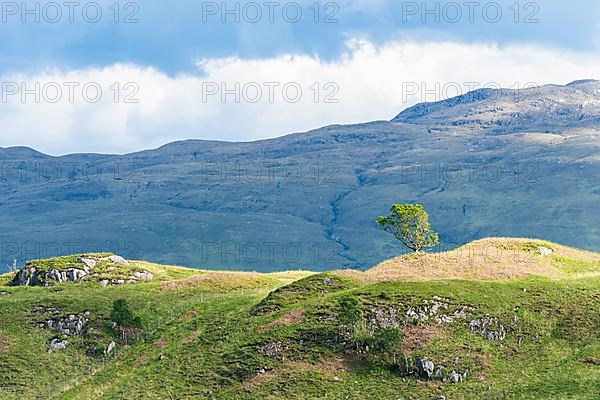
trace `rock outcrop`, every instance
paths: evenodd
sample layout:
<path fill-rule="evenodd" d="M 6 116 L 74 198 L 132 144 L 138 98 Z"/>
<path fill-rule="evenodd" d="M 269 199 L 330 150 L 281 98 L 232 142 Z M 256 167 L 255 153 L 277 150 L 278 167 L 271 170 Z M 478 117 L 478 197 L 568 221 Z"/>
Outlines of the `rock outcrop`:
<path fill-rule="evenodd" d="M 90 315 L 89 310 L 81 314 L 71 314 L 61 315 L 60 310 L 52 307 L 48 308 L 40 306 L 32 309 L 32 315 L 43 317 L 37 323 L 40 328 L 53 331 L 57 335 L 48 342 L 48 352 L 52 353 L 56 351 L 64 350 L 69 346 L 69 337 L 80 336 L 84 336 L 86 325 L 89 321 L 86 317 Z"/>
<path fill-rule="evenodd" d="M 452 305 L 447 301 L 438 296 L 433 296 L 433 299 L 423 299 L 421 305 L 408 305 L 398 304 L 385 307 L 375 307 L 370 310 L 369 325 L 369 329 L 373 332 L 381 329 L 428 324 L 428 323 L 445 324 L 450 324 L 460 320 L 465 320 L 476 308 L 469 305 Z"/>
<path fill-rule="evenodd" d="M 58 350 L 64 350 L 66 349 L 68 345 L 68 341 L 63 339 L 59 339 L 53 338 L 49 343 L 49 348 L 48 352 L 51 353 Z"/>
<path fill-rule="evenodd" d="M 88 281 L 99 281 L 103 286 L 128 283 L 133 284 L 154 279 L 154 275 L 148 271 L 132 268 L 130 262 L 118 255 L 99 255 L 89 254 L 80 257 L 74 256 L 61 257 L 47 260 L 33 261 L 17 272 L 9 285 L 14 286 L 50 286 L 58 283 Z"/>
<path fill-rule="evenodd" d="M 106 350 L 104 352 L 105 355 L 109 355 L 116 347 L 116 343 L 113 341 L 111 341 L 108 345 Z"/>
<path fill-rule="evenodd" d="M 408 369 L 405 373 L 418 376 L 420 379 L 427 380 L 432 380 L 452 383 L 453 384 L 464 382 L 467 378 L 468 372 L 461 373 L 454 370 L 448 373 L 448 369 L 442 365 L 436 366 L 434 362 L 425 357 L 418 357 L 420 356 L 414 358 L 414 363 L 409 364 Z"/>
<path fill-rule="evenodd" d="M 112 255 L 107 258 L 107 259 L 113 263 L 122 265 L 127 266 L 131 265 L 130 264 L 129 261 L 128 261 L 122 257 L 117 255 Z"/>
<path fill-rule="evenodd" d="M 59 333 L 65 336 L 70 336 L 81 335 L 88 320 L 84 315 L 69 314 L 69 315 L 64 316 L 46 320 L 40 323 L 40 327 L 44 329 L 50 329 L 55 330 Z M 84 314 L 89 315 L 89 311 Z"/>
<path fill-rule="evenodd" d="M 417 357 L 415 361 L 418 372 L 420 378 L 425 379 L 432 379 L 435 367 L 434 363 L 426 358 L 422 357 Z"/>
<path fill-rule="evenodd" d="M 500 324 L 497 319 L 489 316 L 484 316 L 473 320 L 469 323 L 469 327 L 472 332 L 477 333 L 483 336 L 487 339 L 491 341 L 502 341 L 506 336 L 506 327 Z"/>
<path fill-rule="evenodd" d="M 152 280 L 154 276 L 153 275 L 152 273 L 145 271 L 134 271 L 132 275 L 138 279 L 143 281 Z"/>

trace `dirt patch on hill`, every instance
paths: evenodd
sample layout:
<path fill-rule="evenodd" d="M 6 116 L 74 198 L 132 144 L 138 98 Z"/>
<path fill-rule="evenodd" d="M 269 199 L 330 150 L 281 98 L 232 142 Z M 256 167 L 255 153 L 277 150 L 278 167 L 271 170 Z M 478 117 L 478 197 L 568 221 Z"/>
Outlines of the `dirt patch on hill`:
<path fill-rule="evenodd" d="M 181 341 L 181 344 L 187 344 L 199 338 L 201 334 L 200 331 L 195 331 L 189 336 Z"/>
<path fill-rule="evenodd" d="M 154 344 L 157 348 L 162 349 L 166 347 L 167 343 L 166 339 L 163 337 L 159 338 Z"/>
<path fill-rule="evenodd" d="M 180 317 L 180 321 L 184 322 L 196 317 L 198 315 L 196 311 L 192 310 L 191 310 L 189 311 L 188 311 Z"/>
<path fill-rule="evenodd" d="M 142 355 L 144 356 L 139 357 L 134 365 L 134 367 L 138 368 L 144 365 L 148 362 L 149 358 L 147 355 Z"/>
<path fill-rule="evenodd" d="M 9 348 L 11 340 L 10 341 L 9 337 L 0 332 L 0 352 L 6 351 Z"/>
<path fill-rule="evenodd" d="M 435 324 L 431 325 L 424 325 L 408 327 L 402 330 L 401 351 L 405 354 L 409 355 L 428 346 L 432 342 L 437 339 L 440 339 L 448 336 L 446 328 L 439 324 Z"/>

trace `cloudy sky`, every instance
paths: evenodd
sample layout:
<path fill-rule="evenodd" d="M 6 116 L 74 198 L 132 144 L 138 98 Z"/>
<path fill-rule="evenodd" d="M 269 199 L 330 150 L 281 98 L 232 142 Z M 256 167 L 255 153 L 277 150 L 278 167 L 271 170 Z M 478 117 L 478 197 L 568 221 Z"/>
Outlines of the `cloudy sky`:
<path fill-rule="evenodd" d="M 365 0 L 273 2 L 231 1 L 204 2 L 191 0 L 120 2 L 98 0 L 94 2 L 1 2 L 0 7 L 0 74 L 1 78 L 0 147 L 29 146 L 53 155 L 80 152 L 124 153 L 158 146 L 174 140 L 201 139 L 243 141 L 274 137 L 330 124 L 390 119 L 403 109 L 418 102 L 439 100 L 480 86 L 520 88 L 536 84 L 556 83 L 565 84 L 576 79 L 597 78 L 600 70 L 600 3 L 580 0 L 535 2 L 508 0 L 481 2 Z"/>

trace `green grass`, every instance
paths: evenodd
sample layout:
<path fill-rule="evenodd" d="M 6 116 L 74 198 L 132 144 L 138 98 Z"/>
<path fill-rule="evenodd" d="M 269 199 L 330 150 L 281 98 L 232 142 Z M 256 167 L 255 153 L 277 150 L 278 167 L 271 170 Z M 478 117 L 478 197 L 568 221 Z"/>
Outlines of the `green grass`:
<path fill-rule="evenodd" d="M 448 399 L 598 399 L 600 395 L 600 277 L 554 279 L 534 277 L 512 281 L 438 281 L 362 284 L 331 273 L 306 276 L 308 273 L 238 276 L 241 283 L 225 285 L 226 280 L 235 280 L 235 275 L 211 275 L 207 272 L 142 263 L 136 265 L 155 274 L 156 281 L 132 285 L 101 287 L 95 283 L 61 284 L 48 288 L 4 287 L 0 289 L 0 399 L 295 399 L 431 399 L 442 394 Z M 37 327 L 40 316 L 31 313 L 38 306 L 58 308 L 61 313 L 82 313 L 89 309 L 92 332 L 72 340 L 67 350 L 48 353 L 48 342 L 57 333 Z M 422 355 L 450 370 L 469 371 L 465 382 L 457 384 L 438 381 L 426 381 L 402 373 L 398 364 Z M 144 327 L 140 340 L 126 345 L 115 336 L 108 321 L 113 301 L 125 298 L 134 314 L 141 317 Z M 420 309 L 436 298 L 448 305 L 446 315 L 467 306 L 472 312 L 467 318 L 439 325 L 431 319 L 416 326 L 402 322 L 407 308 Z M 395 310 L 400 342 L 381 349 L 357 350 L 357 340 L 367 342 L 382 332 L 378 327 L 371 333 L 372 319 L 377 313 L 389 315 Z M 468 321 L 488 314 L 508 329 L 505 341 L 490 341 L 468 329 Z M 341 321 L 343 298 L 356 299 L 359 332 Z M 598 271 L 597 266 L 565 259 L 559 263 L 577 273 Z M 85 352 L 91 348 L 104 349 L 112 339 L 119 345 L 108 357 L 100 352 L 90 356 Z M 412 335 L 427 329 L 432 335 Z M 419 346 L 407 345 L 412 336 Z M 186 284 L 170 285 L 173 280 Z"/>
<path fill-rule="evenodd" d="M 565 257 L 555 257 L 555 262 L 559 269 L 564 272 L 568 274 L 579 274 L 592 273 L 600 271 L 600 261 L 589 261 L 577 260 L 569 259 Z"/>

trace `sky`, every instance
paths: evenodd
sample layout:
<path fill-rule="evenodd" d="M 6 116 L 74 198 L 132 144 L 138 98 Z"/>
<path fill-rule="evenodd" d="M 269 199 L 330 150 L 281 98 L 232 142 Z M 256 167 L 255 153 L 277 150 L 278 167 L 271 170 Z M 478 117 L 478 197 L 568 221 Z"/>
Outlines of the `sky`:
<path fill-rule="evenodd" d="M 0 147 L 27 146 L 55 156 L 74 152 L 123 153 L 153 148 L 175 140 L 194 139 L 245 141 L 275 137 L 331 124 L 347 124 L 375 120 L 389 120 L 404 109 L 421 101 L 437 101 L 480 87 L 522 87 L 552 83 L 565 84 L 578 79 L 597 78 L 600 67 L 600 3 L 588 1 L 427 1 L 359 0 L 319 1 L 154 1 L 120 2 L 101 0 L 93 2 L 34 1 L 0 2 L 0 96 Z"/>

